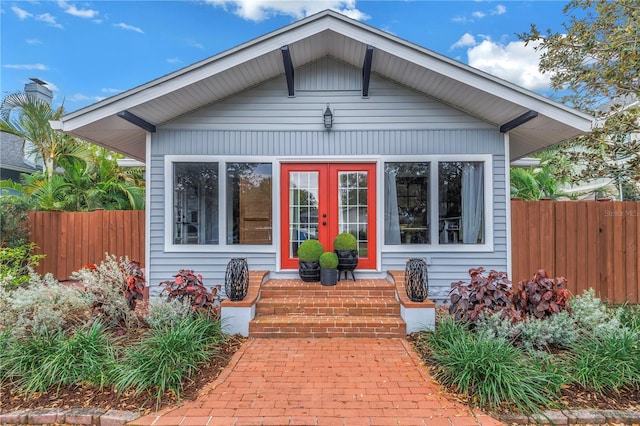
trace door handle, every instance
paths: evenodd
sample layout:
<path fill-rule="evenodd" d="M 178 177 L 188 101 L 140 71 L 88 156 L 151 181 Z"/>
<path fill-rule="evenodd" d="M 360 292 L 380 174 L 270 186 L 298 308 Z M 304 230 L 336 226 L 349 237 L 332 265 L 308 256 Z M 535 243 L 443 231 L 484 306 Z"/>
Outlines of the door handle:
<path fill-rule="evenodd" d="M 321 217 L 326 218 L 327 216 L 327 214 L 325 213 L 321 215 L 323 216 Z"/>
<path fill-rule="evenodd" d="M 325 221 L 323 221 L 322 224 L 324 226 L 326 226 L 327 222 Z"/>

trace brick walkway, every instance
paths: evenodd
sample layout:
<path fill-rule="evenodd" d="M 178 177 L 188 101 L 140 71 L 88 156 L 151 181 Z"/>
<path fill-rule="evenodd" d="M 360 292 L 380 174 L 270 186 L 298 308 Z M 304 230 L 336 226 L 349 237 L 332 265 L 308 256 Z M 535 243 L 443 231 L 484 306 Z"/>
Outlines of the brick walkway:
<path fill-rule="evenodd" d="M 214 383 L 210 384 L 196 401 L 185 402 L 182 406 L 161 411 L 134 421 L 131 425 L 378 425 L 501 425 L 498 421 L 481 412 L 474 412 L 465 405 L 446 398 L 432 379 L 409 344 L 403 339 L 347 338 L 290 339 L 249 339 L 234 356 L 229 365 Z"/>

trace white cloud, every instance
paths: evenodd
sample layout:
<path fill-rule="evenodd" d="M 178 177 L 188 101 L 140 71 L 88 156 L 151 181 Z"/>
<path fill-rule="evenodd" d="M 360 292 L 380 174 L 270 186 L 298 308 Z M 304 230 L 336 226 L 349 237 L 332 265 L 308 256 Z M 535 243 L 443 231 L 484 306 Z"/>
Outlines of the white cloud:
<path fill-rule="evenodd" d="M 50 69 L 46 65 L 39 63 L 35 63 L 37 64 L 6 64 L 2 66 L 5 68 L 13 69 L 26 70 L 37 70 L 44 71 Z"/>
<path fill-rule="evenodd" d="M 50 14 L 48 13 L 43 13 L 45 14 L 40 14 L 35 17 L 36 20 L 44 22 L 56 28 L 62 29 L 64 28 L 61 24 L 57 23 L 56 18 Z"/>
<path fill-rule="evenodd" d="M 25 40 L 26 43 L 31 45 L 35 45 L 44 44 L 39 39 L 35 38 L 30 38 Z"/>
<path fill-rule="evenodd" d="M 468 49 L 468 64 L 474 67 L 530 90 L 541 90 L 548 89 L 550 85 L 550 74 L 543 74 L 538 70 L 541 53 L 533 48 L 539 43 L 531 43 L 527 46 L 521 41 L 510 42 L 506 44 L 497 43 L 486 38 L 480 43 Z"/>
<path fill-rule="evenodd" d="M 484 18 L 488 16 L 499 15 L 504 15 L 507 11 L 506 6 L 502 5 L 503 4 L 498 4 L 495 8 L 487 11 L 475 11 L 471 13 L 471 18 L 463 16 L 456 16 L 451 19 L 452 22 L 465 24 L 474 22 L 475 20 L 479 20 Z"/>
<path fill-rule="evenodd" d="M 505 13 L 507 11 L 505 6 L 500 4 L 496 6 L 496 8 L 492 11 L 491 12 L 492 15 L 501 15 Z"/>
<path fill-rule="evenodd" d="M 183 61 L 178 58 L 174 57 L 175 58 L 168 58 L 166 59 L 167 63 L 172 64 L 179 64 Z"/>
<path fill-rule="evenodd" d="M 86 9 L 82 10 L 77 8 L 76 6 L 65 1 L 60 0 L 58 3 L 59 7 L 63 9 L 65 13 L 78 17 L 83 18 L 93 18 L 99 14 L 98 10 Z"/>
<path fill-rule="evenodd" d="M 203 50 L 205 48 L 203 44 L 199 42 L 192 40 L 187 40 L 187 44 L 190 48 L 191 47 Z"/>
<path fill-rule="evenodd" d="M 111 94 L 123 92 L 122 91 L 121 89 L 111 88 L 102 88 L 101 91 L 103 93 Z"/>
<path fill-rule="evenodd" d="M 475 46 L 477 42 L 476 41 L 475 37 L 471 34 L 469 33 L 465 33 L 461 38 L 450 47 L 450 51 L 451 50 L 461 47 Z"/>
<path fill-rule="evenodd" d="M 13 5 L 12 7 L 11 5 L 11 10 L 15 13 L 20 20 L 23 20 L 33 16 L 34 15 L 30 13 L 25 10 L 20 8 L 17 6 Z"/>
<path fill-rule="evenodd" d="M 327 9 L 336 11 L 356 20 L 366 20 L 370 17 L 356 8 L 356 0 L 310 0 L 306 1 L 298 0 L 290 0 L 286 1 L 280 0 L 206 0 L 207 3 L 227 9 L 231 8 L 232 12 L 246 20 L 255 21 L 262 21 L 274 15 L 286 15 L 299 19 Z"/>
<path fill-rule="evenodd" d="M 127 30 L 134 31 L 139 33 L 144 34 L 143 30 L 141 28 L 127 24 L 123 23 L 117 23 L 119 24 L 114 24 L 114 26 Z"/>

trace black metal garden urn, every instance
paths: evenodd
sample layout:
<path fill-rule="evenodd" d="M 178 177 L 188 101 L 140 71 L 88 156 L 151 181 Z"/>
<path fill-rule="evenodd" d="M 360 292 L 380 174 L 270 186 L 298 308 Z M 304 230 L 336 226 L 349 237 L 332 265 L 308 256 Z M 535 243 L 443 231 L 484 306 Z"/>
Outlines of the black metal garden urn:
<path fill-rule="evenodd" d="M 349 271 L 353 280 L 355 281 L 354 272 L 358 264 L 358 250 L 335 250 L 339 261 L 337 269 L 338 269 L 338 276 L 340 277 L 343 271 L 346 279 Z"/>
<path fill-rule="evenodd" d="M 225 292 L 230 301 L 241 301 L 247 296 L 249 280 L 248 266 L 246 258 L 232 258 L 227 265 L 225 277 Z"/>
<path fill-rule="evenodd" d="M 427 264 L 424 258 L 411 258 L 406 262 L 405 275 L 405 288 L 407 295 L 412 302 L 422 302 L 427 298 L 428 292 L 428 285 Z"/>

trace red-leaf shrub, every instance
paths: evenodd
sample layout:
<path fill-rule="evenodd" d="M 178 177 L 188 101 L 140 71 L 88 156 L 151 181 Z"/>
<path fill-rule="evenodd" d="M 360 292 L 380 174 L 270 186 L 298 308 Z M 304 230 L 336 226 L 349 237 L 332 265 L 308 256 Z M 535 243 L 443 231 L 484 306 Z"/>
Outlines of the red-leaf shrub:
<path fill-rule="evenodd" d="M 143 300 L 146 281 L 145 281 L 143 272 L 138 261 L 130 261 L 130 275 L 128 276 L 124 292 L 129 307 L 133 310 L 136 306 L 138 300 Z"/>
<path fill-rule="evenodd" d="M 543 318 L 566 309 L 570 294 L 566 287 L 566 279 L 563 277 L 558 277 L 554 279 L 548 278 L 547 273 L 541 269 L 536 272 L 531 280 L 519 282 L 516 289 L 513 291 L 512 300 L 515 308 L 525 314 L 529 314 L 539 318 Z"/>
<path fill-rule="evenodd" d="M 499 272 L 491 269 L 487 277 L 483 275 L 484 270 L 483 266 L 478 268 L 468 270 L 472 281 L 468 284 L 462 281 L 456 282 L 451 284 L 450 298 L 451 302 L 449 311 L 457 321 L 469 321 L 474 322 L 483 310 L 488 310 L 494 312 L 512 307 L 510 288 L 511 284 L 505 272 Z"/>
<path fill-rule="evenodd" d="M 183 302 L 186 300 L 191 306 L 193 311 L 201 311 L 218 316 L 216 303 L 220 286 L 215 286 L 210 293 L 203 283 L 201 274 L 195 274 L 194 271 L 182 269 L 178 274 L 174 275 L 175 280 L 163 281 L 159 284 L 165 286 L 161 293 L 162 296 L 166 291 L 168 300 L 177 299 Z"/>

